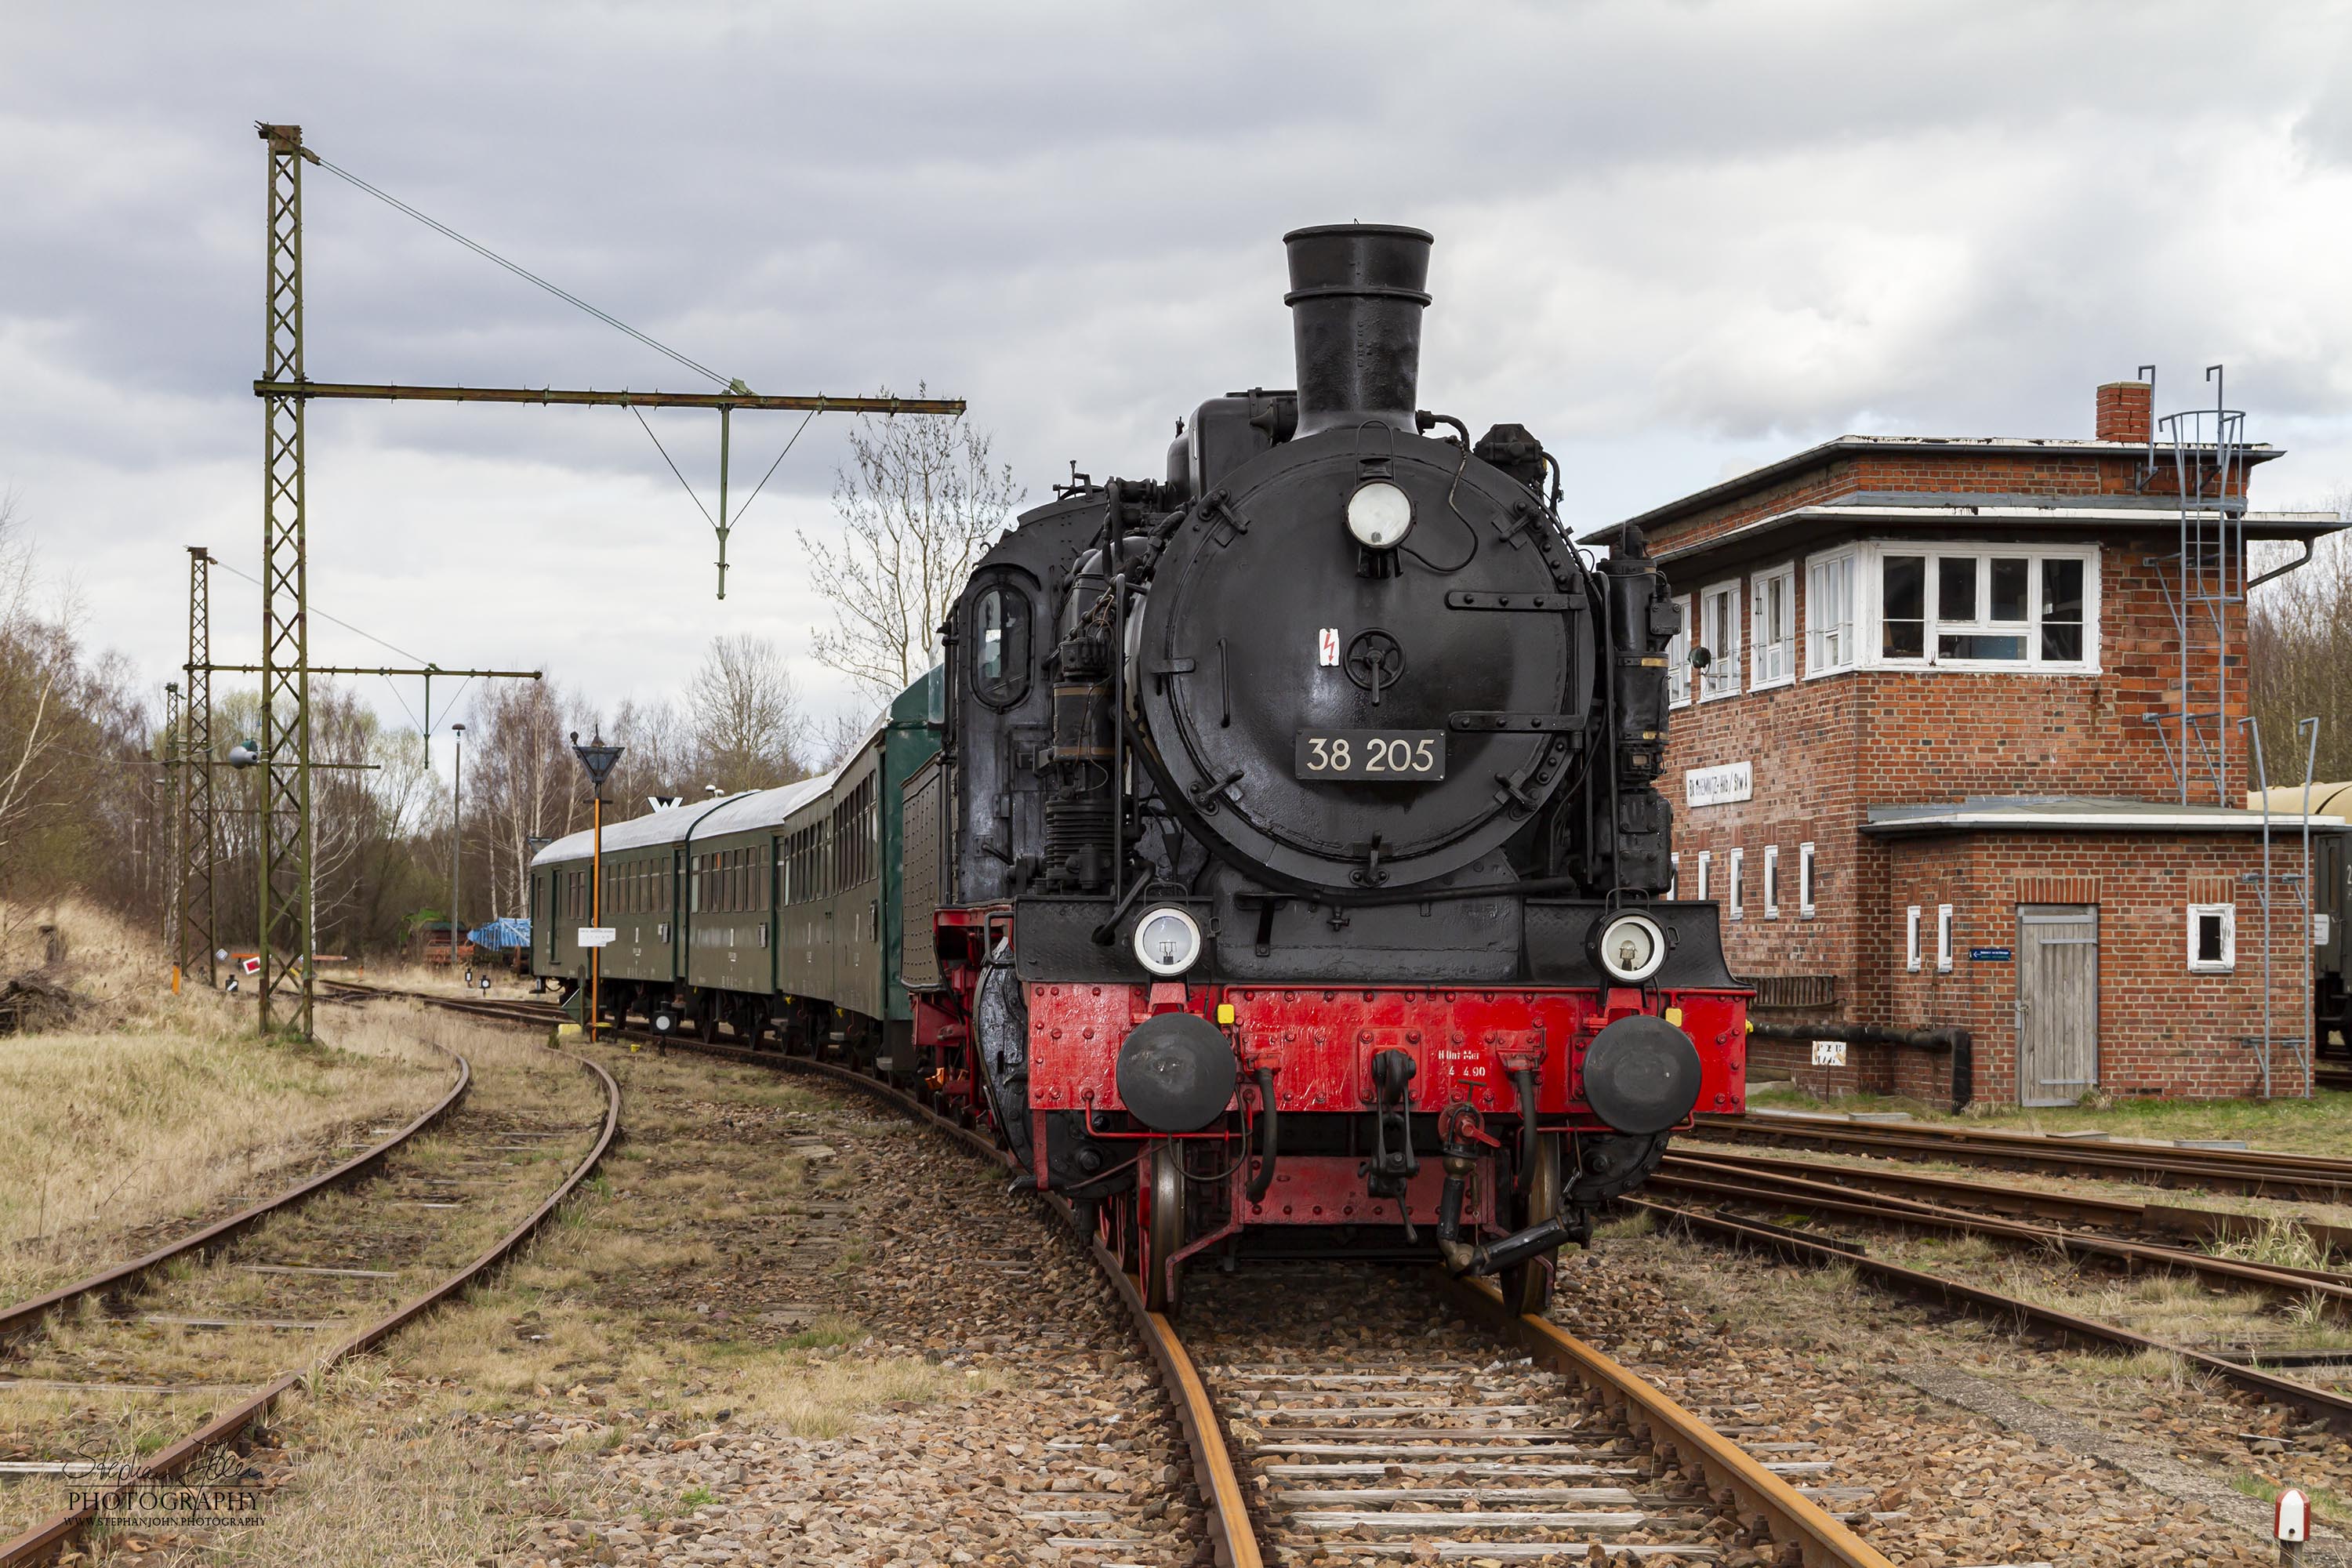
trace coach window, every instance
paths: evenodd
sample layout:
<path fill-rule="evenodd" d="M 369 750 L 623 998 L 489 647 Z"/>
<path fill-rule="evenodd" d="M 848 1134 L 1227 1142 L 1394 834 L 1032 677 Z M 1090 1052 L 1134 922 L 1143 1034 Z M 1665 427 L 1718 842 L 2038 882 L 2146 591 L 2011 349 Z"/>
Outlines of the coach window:
<path fill-rule="evenodd" d="M 976 599 L 973 611 L 973 684 L 976 696 L 991 707 L 1002 709 L 1016 704 L 1027 692 L 1030 674 L 1029 605 L 1025 595 L 1012 586 L 1000 584 L 987 588 Z"/>

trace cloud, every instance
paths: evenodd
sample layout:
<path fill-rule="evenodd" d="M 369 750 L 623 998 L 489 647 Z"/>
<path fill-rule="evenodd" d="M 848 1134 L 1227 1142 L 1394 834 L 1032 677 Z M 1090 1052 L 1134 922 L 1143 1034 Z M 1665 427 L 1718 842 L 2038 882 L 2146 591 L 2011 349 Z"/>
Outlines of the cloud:
<path fill-rule="evenodd" d="M 1526 422 L 1566 458 L 1579 522 L 1607 521 L 1842 429 L 2084 434 L 2092 384 L 2157 359 L 2166 404 L 2202 397 L 2201 367 L 2223 359 L 2256 435 L 2298 447 L 2262 477 L 2272 500 L 2323 492 L 2352 474 L 2352 310 L 2336 285 L 2352 212 L 2344 13 L 2322 5 L 2271 8 L 2215 40 L 2210 6 L 2156 3 L 2131 11 L 1848 4 L 1125 8 L 911 4 L 875 6 L 312 6 L 299 28 L 266 6 L 20 9 L 0 59 L 0 181 L 11 285 L 0 300 L 0 467 L 112 642 L 160 680 L 177 663 L 184 543 L 257 557 L 263 158 L 253 119 L 297 121 L 323 154 L 701 361 L 770 392 L 930 388 L 966 398 L 1036 500 L 1067 469 L 1152 474 L 1174 417 L 1225 389 L 1290 381 L 1279 235 L 1294 224 L 1352 217 L 1416 222 L 1438 233 L 1423 396 L 1473 424 Z M 709 530 L 633 420 L 615 411 L 346 405 L 312 409 L 313 591 L 320 606 L 444 662 L 541 663 L 603 705 L 675 690 L 715 631 L 775 636 L 821 703 L 846 696 L 804 658 L 814 624 L 793 530 L 824 525 L 842 422 L 814 426 L 735 534 L 730 600 L 712 602 Z M 306 173 L 307 370 L 320 379 L 691 386 L 685 371 L 313 167 Z M 654 427 L 709 503 L 716 422 L 676 414 Z M 747 416 L 737 424 L 739 496 L 790 431 Z M 254 633 L 223 582 L 222 644 Z"/>

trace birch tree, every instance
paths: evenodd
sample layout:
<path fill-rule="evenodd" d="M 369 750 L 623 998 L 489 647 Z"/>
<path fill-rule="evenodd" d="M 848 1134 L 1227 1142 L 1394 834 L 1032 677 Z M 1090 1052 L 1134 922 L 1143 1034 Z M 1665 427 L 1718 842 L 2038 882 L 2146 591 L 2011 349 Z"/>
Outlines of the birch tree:
<path fill-rule="evenodd" d="M 1009 521 L 1023 496 L 1009 466 L 992 462 L 992 437 L 967 421 L 924 416 L 862 416 L 850 437 L 851 460 L 837 470 L 834 497 L 839 533 L 829 540 L 801 531 L 814 584 L 833 611 L 834 626 L 815 634 L 813 652 L 818 662 L 846 676 L 871 695 L 893 696 L 937 661 L 938 630 L 974 562 Z"/>

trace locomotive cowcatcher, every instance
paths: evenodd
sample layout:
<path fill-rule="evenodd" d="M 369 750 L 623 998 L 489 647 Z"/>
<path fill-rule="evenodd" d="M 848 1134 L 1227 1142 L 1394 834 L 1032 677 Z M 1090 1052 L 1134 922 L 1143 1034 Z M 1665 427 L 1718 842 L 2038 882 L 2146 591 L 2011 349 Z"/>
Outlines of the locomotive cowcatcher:
<path fill-rule="evenodd" d="M 1726 970 L 1714 904 L 1671 900 L 1670 809 L 1657 789 L 1667 715 L 1666 650 L 1679 626 L 1665 581 L 1632 530 L 1603 560 L 1581 555 L 1561 527 L 1559 464 L 1525 427 L 1500 423 L 1474 441 L 1462 420 L 1415 406 L 1431 235 L 1410 227 L 1345 224 L 1286 235 L 1297 388 L 1213 396 L 1181 422 L 1160 479 L 1072 480 L 984 554 L 950 616 L 935 718 L 941 749 L 905 782 L 904 980 L 911 998 L 913 1061 L 939 1100 L 992 1124 L 1037 1187 L 1066 1194 L 1168 1310 L 1188 1265 L 1322 1251 L 1442 1259 L 1455 1271 L 1496 1275 L 1520 1310 L 1548 1299 L 1557 1247 L 1589 1237 L 1597 1207 L 1643 1181 L 1692 1113 L 1741 1110 L 1747 990 Z"/>

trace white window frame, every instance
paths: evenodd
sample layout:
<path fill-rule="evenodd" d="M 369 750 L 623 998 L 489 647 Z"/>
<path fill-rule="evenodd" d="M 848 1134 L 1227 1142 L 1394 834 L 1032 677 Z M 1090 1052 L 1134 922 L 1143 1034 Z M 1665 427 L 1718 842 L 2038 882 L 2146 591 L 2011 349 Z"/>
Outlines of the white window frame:
<path fill-rule="evenodd" d="M 1692 702 L 1692 673 L 1689 658 L 1696 605 L 1694 596 L 1685 594 L 1673 599 L 1680 622 L 1680 628 L 1669 643 L 1667 652 L 1667 679 L 1670 710 L 1687 707 Z"/>
<path fill-rule="evenodd" d="M 1670 883 L 1665 896 L 1669 901 L 1678 900 L 1680 856 L 1678 851 L 1670 852 Z"/>
<path fill-rule="evenodd" d="M 1699 673 L 1699 701 L 1704 702 L 1737 697 L 1741 691 L 1741 640 L 1743 634 L 1738 578 L 1703 589 L 1698 596 L 1700 620 L 1693 637 L 1704 639 L 1713 618 L 1710 606 L 1722 602 L 1727 606 L 1721 621 L 1730 645 L 1727 649 L 1701 640 L 1697 646 L 1706 647 L 1711 657 L 1708 667 Z"/>
<path fill-rule="evenodd" d="M 1856 603 L 1864 609 L 1858 618 L 1856 643 L 1864 668 L 2067 676 L 2100 673 L 2100 547 L 2096 545 L 2027 545 L 1941 541 L 1877 540 L 1858 547 Z M 1939 561 L 1962 555 L 1977 560 L 1979 605 L 1988 594 L 1990 558 L 2025 558 L 2032 563 L 2027 588 L 2028 619 L 2021 623 L 1996 623 L 1981 619 L 1947 624 L 1939 619 Z M 2041 599 L 2042 563 L 2057 559 L 2084 563 L 2083 658 L 2073 662 L 2041 658 Z M 1916 556 L 1925 559 L 1923 654 L 1916 658 L 1885 654 L 1884 583 L 1885 560 L 1891 556 Z M 2022 635 L 2028 657 L 2019 660 L 1943 658 L 1936 653 L 1940 634 Z"/>
<path fill-rule="evenodd" d="M 1792 563 L 1754 574 L 1747 582 L 1750 619 L 1749 640 L 1751 663 L 1749 690 L 1762 690 L 1792 684 L 1796 678 L 1797 611 L 1794 567 Z M 1768 618 L 1774 588 L 1778 589 L 1782 620 L 1780 638 L 1770 638 Z"/>
<path fill-rule="evenodd" d="M 1762 883 L 1763 914 L 1768 921 L 1780 919 L 1779 883 L 1780 847 L 1776 844 L 1766 846 L 1763 851 Z"/>
<path fill-rule="evenodd" d="M 1799 847 L 1799 911 L 1801 918 L 1811 919 L 1816 916 L 1817 877 L 1816 847 L 1812 842 L 1801 842 Z"/>
<path fill-rule="evenodd" d="M 1808 556 L 1804 601 L 1805 637 L 1804 678 L 1810 679 L 1853 671 L 1860 667 L 1862 618 L 1856 613 L 1862 552 L 1848 548 Z M 1833 570 L 1843 571 L 1843 601 L 1829 590 L 1828 581 Z"/>
<path fill-rule="evenodd" d="M 1727 851 L 1726 867 L 1727 891 L 1727 908 L 1730 919 L 1739 921 L 1745 918 L 1744 890 L 1742 887 L 1742 877 L 1744 867 L 1744 847 L 1733 847 Z"/>
<path fill-rule="evenodd" d="M 1906 920 L 1906 969 L 1916 973 L 1922 969 L 1922 907 L 1917 905 L 1907 906 Z"/>
<path fill-rule="evenodd" d="M 2188 972 L 2195 973 L 2220 973 L 2234 972 L 2235 966 L 2235 905 L 2231 903 L 2197 903 L 2187 907 L 2187 945 L 2186 957 Z M 2199 928 L 2201 919 L 2217 915 L 2221 922 L 2221 957 L 2219 962 L 2204 961 L 2199 957 Z"/>
<path fill-rule="evenodd" d="M 1937 906 L 1937 969 L 1938 973 L 1950 973 L 1954 966 L 1954 951 L 1955 931 L 1954 906 L 1947 903 Z"/>
<path fill-rule="evenodd" d="M 1709 896 L 1710 874 L 1713 856 L 1712 851 L 1700 851 L 1697 856 L 1697 886 L 1696 898 L 1698 901 L 1706 901 Z"/>

